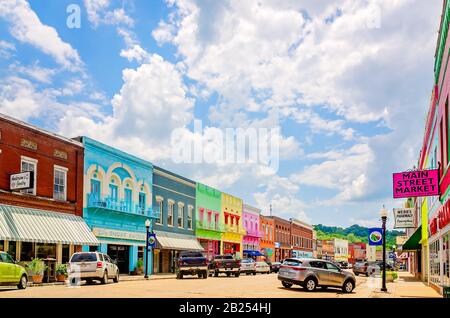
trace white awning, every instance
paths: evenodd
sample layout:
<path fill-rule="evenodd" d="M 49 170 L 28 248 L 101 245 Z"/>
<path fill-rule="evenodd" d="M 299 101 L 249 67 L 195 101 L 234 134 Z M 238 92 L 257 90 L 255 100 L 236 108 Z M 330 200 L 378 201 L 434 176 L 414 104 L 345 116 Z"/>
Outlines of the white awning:
<path fill-rule="evenodd" d="M 55 243 L 81 245 L 99 245 L 99 242 L 81 217 L 70 214 L 41 210 L 30 208 L 0 204 L 0 240 L 32 242 L 41 243 Z"/>
<path fill-rule="evenodd" d="M 194 236 L 187 235 L 170 232 L 160 231 L 155 231 L 157 241 L 162 249 L 183 250 L 199 251 L 203 251 L 204 249 L 202 246 Z"/>

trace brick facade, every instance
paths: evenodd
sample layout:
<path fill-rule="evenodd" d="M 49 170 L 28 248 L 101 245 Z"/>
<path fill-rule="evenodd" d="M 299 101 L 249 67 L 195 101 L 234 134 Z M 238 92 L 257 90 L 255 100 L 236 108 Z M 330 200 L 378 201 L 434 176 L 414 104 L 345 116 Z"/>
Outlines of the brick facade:
<path fill-rule="evenodd" d="M 30 125 L 0 114 L 0 199 L 1 203 L 69 213 L 82 216 L 83 178 L 83 148 L 80 143 L 37 128 Z M 25 157 L 37 161 L 36 190 L 36 195 L 10 191 L 10 175 L 21 172 L 21 160 Z M 66 192 L 66 202 L 53 199 L 54 177 L 54 170 L 55 166 L 67 169 Z"/>

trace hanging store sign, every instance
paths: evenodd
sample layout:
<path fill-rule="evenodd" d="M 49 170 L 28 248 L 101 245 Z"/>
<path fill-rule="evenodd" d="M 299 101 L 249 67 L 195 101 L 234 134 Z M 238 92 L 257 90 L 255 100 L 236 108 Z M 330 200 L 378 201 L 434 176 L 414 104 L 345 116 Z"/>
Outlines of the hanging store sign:
<path fill-rule="evenodd" d="M 10 190 L 16 190 L 33 189 L 34 187 L 34 172 L 30 171 L 26 172 L 24 172 L 10 175 Z"/>
<path fill-rule="evenodd" d="M 394 214 L 395 223 L 394 228 L 398 229 L 403 228 L 415 228 L 414 215 L 414 208 L 396 208 L 393 210 Z"/>
<path fill-rule="evenodd" d="M 371 246 L 375 246 L 382 245 L 382 229 L 380 228 L 370 228 L 369 231 L 369 237 L 368 235 L 369 245 Z"/>
<path fill-rule="evenodd" d="M 434 196 L 439 195 L 439 188 L 438 184 L 439 178 L 439 174 L 437 169 L 431 170 L 410 171 L 398 173 L 393 173 L 393 197 L 396 198 L 424 197 L 429 196 Z"/>

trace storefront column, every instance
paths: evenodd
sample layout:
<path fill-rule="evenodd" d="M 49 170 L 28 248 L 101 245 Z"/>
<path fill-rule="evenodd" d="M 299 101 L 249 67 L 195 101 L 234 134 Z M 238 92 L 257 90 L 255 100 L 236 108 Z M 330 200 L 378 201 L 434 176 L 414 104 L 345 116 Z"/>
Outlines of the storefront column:
<path fill-rule="evenodd" d="M 56 260 L 57 264 L 61 264 L 62 262 L 62 244 L 60 243 L 59 242 L 56 246 Z"/>
<path fill-rule="evenodd" d="M 98 251 L 102 253 L 107 254 L 107 250 L 108 244 L 104 243 L 101 243 L 99 246 Z"/>
<path fill-rule="evenodd" d="M 137 264 L 138 252 L 138 246 L 134 245 L 131 245 L 129 249 L 129 272 L 133 272 L 134 271 Z"/>
<path fill-rule="evenodd" d="M 23 242 L 18 241 L 16 244 L 16 260 L 20 261 L 21 251 L 22 244 L 21 243 Z"/>
<path fill-rule="evenodd" d="M 443 237 L 442 237 L 439 232 L 439 251 L 438 255 L 440 271 L 440 276 L 439 281 L 440 285 L 443 285 L 444 283 L 444 258 L 443 241 Z"/>

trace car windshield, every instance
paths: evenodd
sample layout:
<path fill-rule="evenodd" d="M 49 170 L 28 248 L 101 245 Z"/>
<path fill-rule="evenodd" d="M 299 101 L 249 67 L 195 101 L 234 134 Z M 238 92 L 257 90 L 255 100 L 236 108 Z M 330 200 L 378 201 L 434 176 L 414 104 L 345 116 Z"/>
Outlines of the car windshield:
<path fill-rule="evenodd" d="M 74 254 L 71 259 L 70 262 L 82 262 L 97 261 L 97 257 L 95 253 L 81 253 L 77 254 Z"/>
<path fill-rule="evenodd" d="M 230 255 L 227 255 L 223 256 L 218 256 L 214 258 L 217 260 L 232 260 L 233 258 L 234 257 Z"/>
<path fill-rule="evenodd" d="M 301 261 L 294 259 L 286 259 L 283 263 L 283 265 L 292 266 L 299 266 L 303 263 Z"/>

